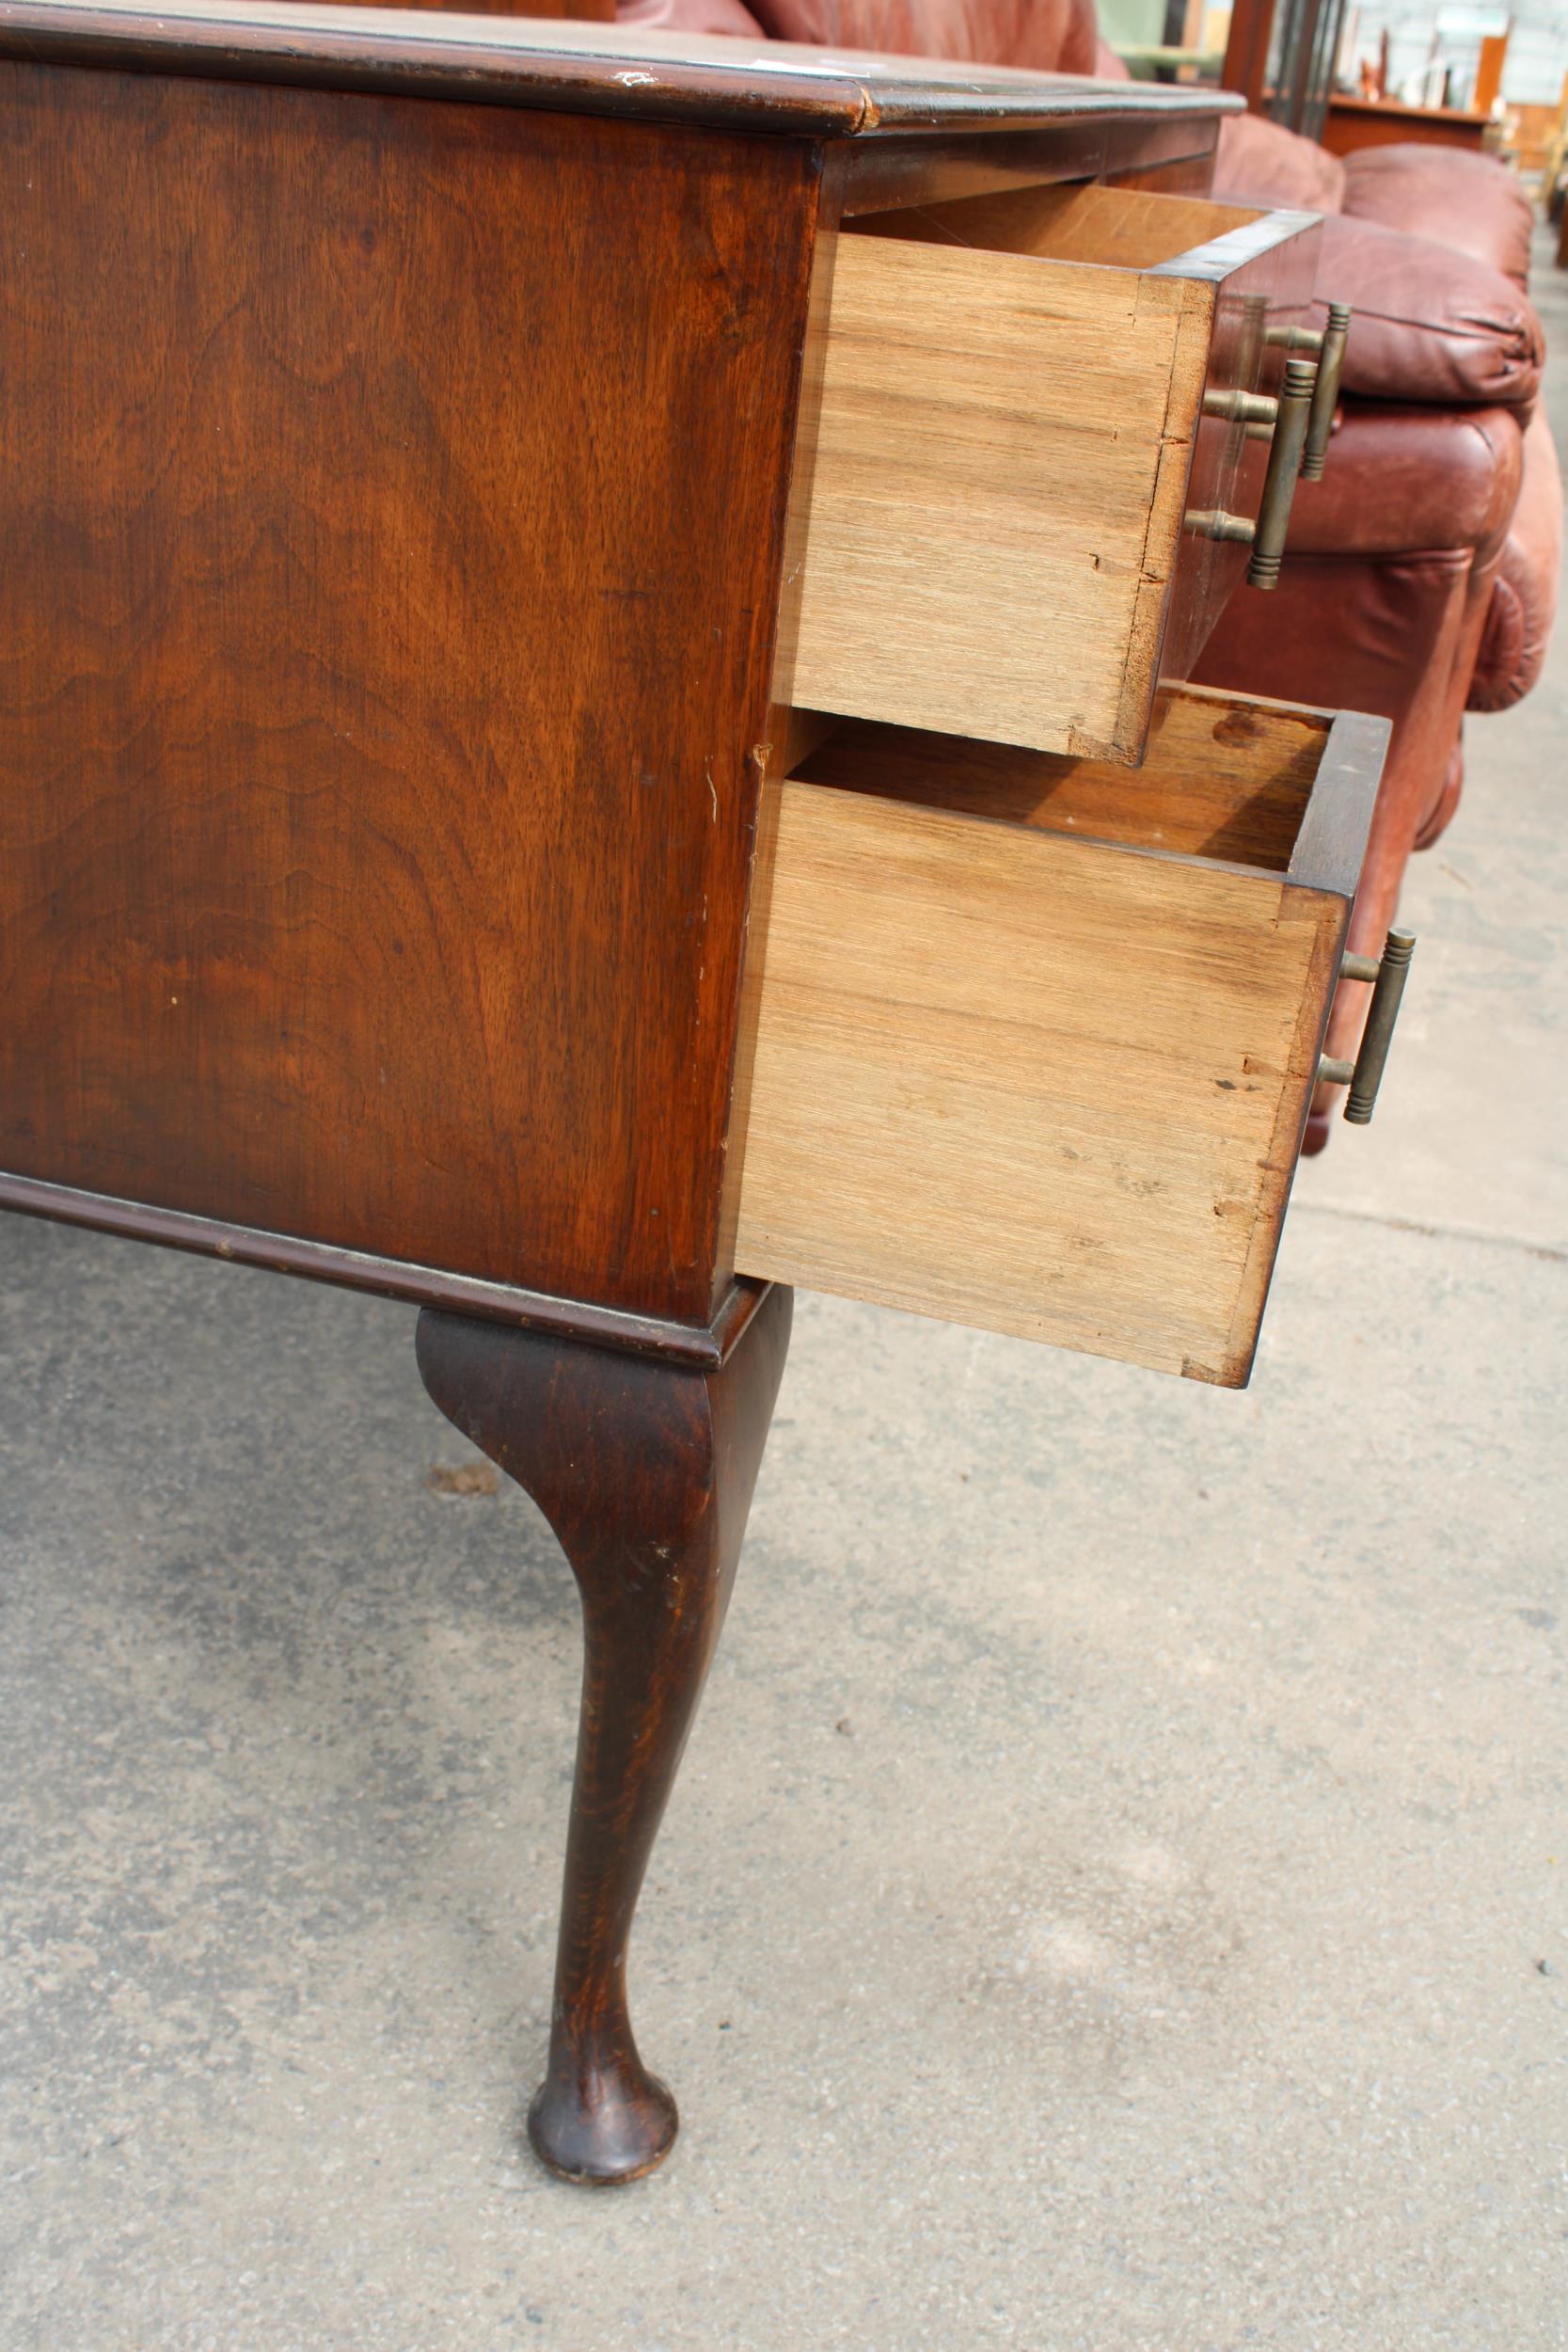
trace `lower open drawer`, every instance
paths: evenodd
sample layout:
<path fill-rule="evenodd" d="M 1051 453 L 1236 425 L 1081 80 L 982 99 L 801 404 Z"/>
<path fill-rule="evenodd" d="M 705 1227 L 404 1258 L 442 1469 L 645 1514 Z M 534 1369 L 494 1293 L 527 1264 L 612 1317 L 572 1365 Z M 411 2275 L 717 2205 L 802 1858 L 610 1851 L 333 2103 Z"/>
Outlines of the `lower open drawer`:
<path fill-rule="evenodd" d="M 1386 723 L 1179 688 L 1163 695 L 1142 770 L 858 723 L 841 724 L 772 792 L 758 872 L 749 974 L 751 1072 L 739 1089 L 736 1269 L 1104 1354 L 1232 1386 L 1247 1376 L 1355 887 L 1387 732 Z"/>

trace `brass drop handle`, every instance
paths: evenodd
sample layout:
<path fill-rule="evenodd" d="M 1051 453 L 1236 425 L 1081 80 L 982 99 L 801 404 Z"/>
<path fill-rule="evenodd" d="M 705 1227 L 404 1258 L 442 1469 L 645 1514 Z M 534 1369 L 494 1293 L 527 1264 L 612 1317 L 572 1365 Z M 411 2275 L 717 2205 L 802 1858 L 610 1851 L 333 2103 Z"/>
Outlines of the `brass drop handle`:
<path fill-rule="evenodd" d="M 1354 1063 L 1323 1056 L 1319 1059 L 1319 1083 L 1349 1087 L 1344 1115 L 1349 1123 L 1370 1123 L 1417 941 L 1410 932 L 1390 929 L 1381 959 L 1347 953 L 1341 958 L 1341 977 L 1372 982 L 1373 993 Z"/>
<path fill-rule="evenodd" d="M 1352 313 L 1350 305 L 1336 302 L 1328 304 L 1328 322 L 1322 338 L 1316 381 L 1302 467 L 1302 479 L 1314 482 L 1323 479 L 1345 359 Z"/>
<path fill-rule="evenodd" d="M 1272 591 L 1279 579 L 1293 497 L 1302 465 L 1313 399 L 1315 370 L 1309 360 L 1287 359 L 1266 475 L 1246 577 L 1250 586 Z"/>
<path fill-rule="evenodd" d="M 1212 387 L 1203 396 L 1204 415 L 1243 424 L 1247 435 L 1270 442 L 1270 458 L 1257 523 L 1223 509 L 1188 510 L 1183 527 L 1195 535 L 1249 545 L 1253 551 L 1246 575 L 1250 585 L 1270 590 L 1278 582 L 1297 479 L 1321 479 L 1337 400 L 1350 315 L 1349 306 L 1330 305 L 1330 326 L 1322 332 L 1297 326 L 1269 330 L 1266 340 L 1319 354 L 1318 359 L 1288 358 L 1279 397 Z"/>

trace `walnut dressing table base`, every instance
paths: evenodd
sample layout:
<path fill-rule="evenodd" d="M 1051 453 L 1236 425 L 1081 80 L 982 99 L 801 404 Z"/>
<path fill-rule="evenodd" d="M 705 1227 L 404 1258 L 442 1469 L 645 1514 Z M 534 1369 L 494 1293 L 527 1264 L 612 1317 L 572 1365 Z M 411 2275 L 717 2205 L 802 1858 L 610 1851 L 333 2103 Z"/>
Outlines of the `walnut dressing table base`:
<path fill-rule="evenodd" d="M 541 2157 L 574 2181 L 634 2179 L 670 2148 L 675 2103 L 638 2056 L 625 1981 L 632 1913 L 727 1602 L 801 1280 L 1235 1384 L 1246 1376 L 1354 895 L 1382 745 L 1375 723 L 1178 691 L 1244 559 L 1182 516 L 1258 506 L 1266 459 L 1242 416 L 1269 399 L 1311 290 L 1316 225 L 1206 202 L 1222 98 L 598 29 L 372 8 L 0 0 L 0 1206 L 401 1297 L 420 1307 L 419 1364 L 436 1404 L 544 1509 L 581 1588 L 586 1658 L 548 2069 L 529 2121 Z"/>

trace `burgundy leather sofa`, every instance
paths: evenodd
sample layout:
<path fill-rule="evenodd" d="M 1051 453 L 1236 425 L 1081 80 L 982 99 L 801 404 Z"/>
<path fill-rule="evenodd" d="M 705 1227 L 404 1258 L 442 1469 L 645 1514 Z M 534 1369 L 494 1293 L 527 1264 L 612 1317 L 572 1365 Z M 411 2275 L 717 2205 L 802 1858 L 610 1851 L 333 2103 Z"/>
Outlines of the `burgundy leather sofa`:
<path fill-rule="evenodd" d="M 1340 421 L 1324 480 L 1299 488 L 1282 582 L 1271 595 L 1241 588 L 1210 640 L 1196 675 L 1211 684 L 1387 715 L 1395 728 L 1351 941 L 1364 954 L 1380 949 L 1411 849 L 1432 843 L 1452 816 L 1462 783 L 1464 714 L 1506 708 L 1535 683 L 1552 621 L 1560 549 L 1562 497 L 1553 442 L 1534 405 L 1544 354 L 1540 326 L 1526 296 L 1531 211 L 1513 177 L 1490 159 L 1416 146 L 1386 146 L 1340 160 L 1267 121 L 1238 115 L 1222 131 L 1214 192 L 1237 200 L 1310 210 L 1324 215 L 1321 294 L 1354 306 Z M 623 21 L 1078 72 L 1123 71 L 1098 40 L 1092 0 L 620 0 Z M 1340 989 L 1328 1050 L 1354 1059 L 1367 992 L 1351 983 Z M 1335 1101 L 1321 1091 L 1306 1148 L 1322 1148 Z"/>
<path fill-rule="evenodd" d="M 1462 787 L 1464 715 L 1507 708 L 1536 682 L 1553 619 L 1560 557 L 1563 491 L 1545 414 L 1534 407 L 1544 347 L 1526 294 L 1532 211 L 1513 177 L 1489 158 L 1418 146 L 1387 146 L 1341 160 L 1270 123 L 1239 116 L 1223 127 L 1215 190 L 1242 199 L 1302 206 L 1325 215 L 1320 290 L 1354 305 L 1340 425 L 1323 482 L 1298 490 L 1287 562 L 1277 591 L 1234 597 L 1197 667 L 1200 679 L 1382 712 L 1395 723 L 1351 944 L 1374 953 L 1394 913 L 1408 854 L 1434 841 L 1452 816 Z M 1358 1039 L 1364 992 L 1350 985 L 1341 989 L 1328 1050 L 1349 1057 Z M 1315 1106 L 1307 1148 L 1322 1148 L 1334 1103 L 1325 1093 Z"/>

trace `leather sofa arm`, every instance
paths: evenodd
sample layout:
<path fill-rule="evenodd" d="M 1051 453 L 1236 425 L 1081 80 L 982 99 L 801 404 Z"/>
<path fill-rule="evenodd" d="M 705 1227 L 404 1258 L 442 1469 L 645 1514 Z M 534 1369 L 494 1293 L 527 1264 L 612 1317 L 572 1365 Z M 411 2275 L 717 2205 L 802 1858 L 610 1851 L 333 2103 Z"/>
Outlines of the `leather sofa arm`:
<path fill-rule="evenodd" d="M 1344 389 L 1367 398 L 1446 405 L 1501 403 L 1528 410 L 1538 390 L 1544 349 L 1540 324 L 1511 271 L 1519 266 L 1521 209 L 1527 244 L 1529 214 L 1508 177 L 1492 160 L 1420 149 L 1374 150 L 1342 162 L 1275 123 L 1249 115 L 1227 119 L 1220 127 L 1215 196 L 1241 204 L 1297 207 L 1324 214 L 1319 283 L 1324 297 L 1351 302 L 1356 313 L 1347 355 Z M 1386 154 L 1421 159 L 1394 167 L 1375 160 Z M 1439 234 L 1412 233 L 1415 218 Z M 1453 233 L 1468 209 L 1466 233 Z M 1390 218 L 1366 217 L 1374 205 Z"/>
<path fill-rule="evenodd" d="M 1354 311 L 1342 382 L 1345 391 L 1364 398 L 1445 405 L 1500 405 L 1528 411 L 1539 389 L 1544 346 L 1535 311 L 1515 285 L 1486 263 L 1432 240 L 1344 215 L 1330 215 L 1323 220 L 1319 278 L 1323 318 L 1328 297 L 1351 303 Z"/>
<path fill-rule="evenodd" d="M 1216 194 L 1239 199 L 1354 217 L 1436 243 L 1495 269 L 1527 291 L 1534 212 L 1516 177 L 1491 156 L 1408 142 L 1361 149 L 1343 158 L 1264 118 L 1246 113 L 1221 123 L 1214 176 Z"/>
<path fill-rule="evenodd" d="M 1496 711 L 1511 707 L 1531 690 L 1539 676 L 1555 616 L 1563 536 L 1563 494 L 1559 459 L 1544 409 L 1534 416 L 1524 437 L 1524 481 L 1501 555 L 1466 702 L 1472 711 Z"/>

